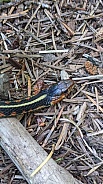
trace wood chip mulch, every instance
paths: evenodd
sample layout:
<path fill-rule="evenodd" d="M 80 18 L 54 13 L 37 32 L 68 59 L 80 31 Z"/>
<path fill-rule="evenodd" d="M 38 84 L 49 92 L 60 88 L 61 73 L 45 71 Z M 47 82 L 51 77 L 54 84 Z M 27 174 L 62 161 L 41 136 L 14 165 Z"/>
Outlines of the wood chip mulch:
<path fill-rule="evenodd" d="M 9 99 L 20 99 L 34 94 L 36 82 L 43 80 L 47 86 L 62 79 L 70 77 L 75 81 L 75 86 L 70 95 L 61 102 L 54 106 L 47 108 L 35 113 L 29 113 L 19 116 L 18 118 L 28 131 L 41 146 L 49 153 L 53 144 L 56 145 L 53 159 L 60 165 L 65 168 L 76 178 L 86 184 L 103 184 L 103 0 L 84 0 L 84 1 L 61 0 L 31 1 L 23 0 L 7 1 L 0 1 L 0 71 L 2 75 L 8 75 L 8 81 L 9 85 L 8 89 Z M 25 184 L 27 183 L 5 152 L 1 147 L 0 154 L 0 167 L 1 173 L 0 175 L 2 184 Z M 6 100 L 8 96 L 5 95 Z"/>

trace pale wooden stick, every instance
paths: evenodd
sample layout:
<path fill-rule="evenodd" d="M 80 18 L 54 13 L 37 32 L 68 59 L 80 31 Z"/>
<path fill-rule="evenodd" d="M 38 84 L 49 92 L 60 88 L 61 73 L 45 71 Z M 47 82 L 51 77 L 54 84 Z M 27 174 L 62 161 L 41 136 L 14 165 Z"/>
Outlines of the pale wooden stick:
<path fill-rule="evenodd" d="M 28 183 L 29 184 L 35 184 L 39 183 L 46 184 L 82 184 L 81 182 L 77 180 L 67 171 L 63 168 L 58 165 L 57 164 L 52 158 L 45 164 L 37 174 L 32 177 L 31 176 L 31 175 L 35 169 L 37 169 L 40 164 L 47 158 L 47 154 L 43 149 L 31 136 L 18 120 L 14 118 L 3 118 L 1 119 L 0 120 L 0 142 L 3 149 L 5 150 L 24 177 Z"/>

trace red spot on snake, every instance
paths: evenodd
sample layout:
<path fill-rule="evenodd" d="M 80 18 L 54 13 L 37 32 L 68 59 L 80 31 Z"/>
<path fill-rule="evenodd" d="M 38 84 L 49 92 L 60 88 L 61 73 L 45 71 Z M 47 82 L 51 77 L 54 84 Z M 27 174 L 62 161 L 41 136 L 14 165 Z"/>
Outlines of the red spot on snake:
<path fill-rule="evenodd" d="M 15 111 L 11 113 L 10 116 L 16 116 L 16 112 Z"/>
<path fill-rule="evenodd" d="M 4 113 L 0 113 L 0 117 L 5 117 L 5 114 Z"/>

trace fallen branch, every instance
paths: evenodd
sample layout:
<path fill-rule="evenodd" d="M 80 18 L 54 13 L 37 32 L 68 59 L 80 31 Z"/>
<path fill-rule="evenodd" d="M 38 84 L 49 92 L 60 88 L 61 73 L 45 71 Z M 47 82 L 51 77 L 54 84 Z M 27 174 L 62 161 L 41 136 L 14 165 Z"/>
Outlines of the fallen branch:
<path fill-rule="evenodd" d="M 7 153 L 24 177 L 28 183 L 29 184 L 60 184 L 58 183 L 65 184 L 81 184 L 81 182 L 77 180 L 67 171 L 63 168 L 58 165 L 57 164 L 53 159 L 50 159 L 41 169 L 37 174 L 32 177 L 31 176 L 31 175 L 36 168 L 46 159 L 47 155 L 47 154 L 43 149 L 31 136 L 21 124 L 17 119 L 13 118 L 2 118 L 4 119 L 0 119 L 0 138 L 1 136 L 0 142 L 2 147 Z"/>

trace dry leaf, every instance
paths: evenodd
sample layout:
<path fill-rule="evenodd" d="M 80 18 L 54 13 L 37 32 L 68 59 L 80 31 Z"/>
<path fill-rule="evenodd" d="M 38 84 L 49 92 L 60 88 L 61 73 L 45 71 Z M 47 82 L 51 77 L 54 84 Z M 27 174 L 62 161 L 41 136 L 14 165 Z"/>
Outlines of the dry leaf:
<path fill-rule="evenodd" d="M 97 66 L 95 65 L 93 65 L 93 63 L 89 61 L 86 61 L 84 65 L 85 65 L 85 68 L 88 73 L 92 75 L 93 75 L 97 74 Z"/>
<path fill-rule="evenodd" d="M 56 150 L 57 150 L 61 147 L 65 140 L 67 135 L 68 129 L 69 124 L 65 123 L 64 123 L 62 131 L 56 144 L 55 149 Z"/>
<path fill-rule="evenodd" d="M 76 120 L 78 121 L 84 117 L 82 116 L 86 113 L 85 112 L 87 105 L 85 101 L 82 106 L 81 105 L 80 110 L 77 116 Z"/>

